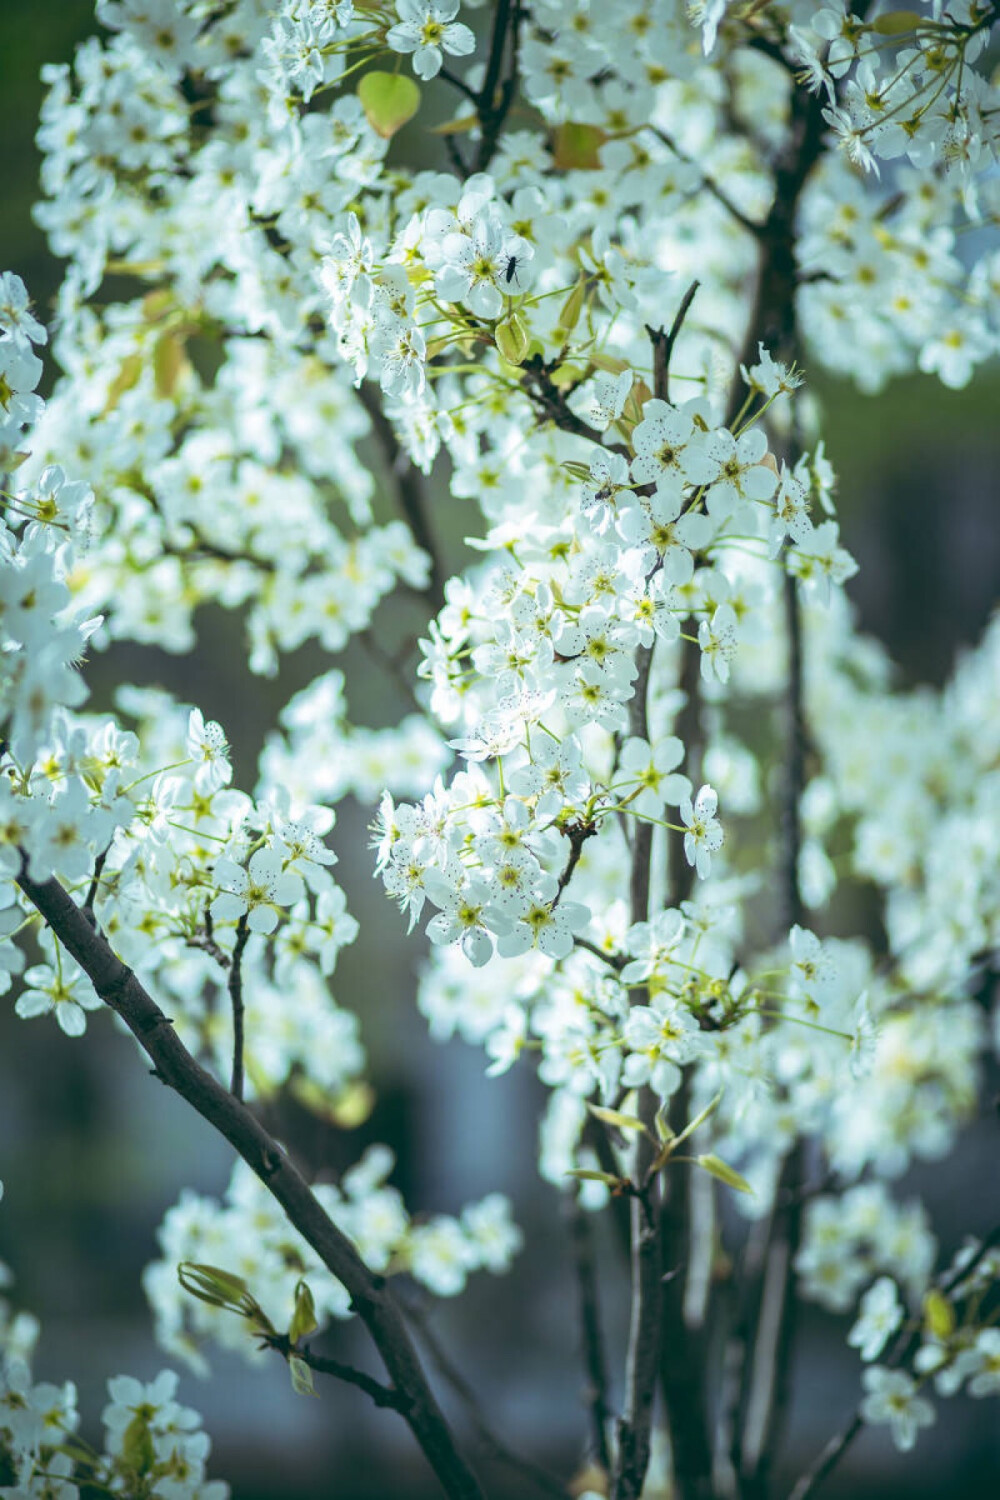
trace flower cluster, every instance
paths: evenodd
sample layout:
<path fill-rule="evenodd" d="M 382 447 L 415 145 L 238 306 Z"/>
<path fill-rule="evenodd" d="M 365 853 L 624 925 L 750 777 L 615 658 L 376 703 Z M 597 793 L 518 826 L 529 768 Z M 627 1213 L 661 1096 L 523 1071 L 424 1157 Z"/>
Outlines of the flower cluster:
<path fill-rule="evenodd" d="M 888 1423 L 903 1448 L 931 1418 L 922 1384 L 988 1394 L 1000 1386 L 996 1333 L 980 1315 L 998 1268 L 983 1255 L 965 1282 L 934 1277 L 935 1241 L 922 1207 L 894 1204 L 880 1180 L 947 1153 L 975 1107 L 988 1029 L 969 980 L 998 942 L 998 628 L 940 694 L 892 695 L 885 657 L 858 633 L 843 587 L 857 566 L 841 541 L 817 408 L 796 362 L 849 375 L 867 392 L 916 367 L 963 386 L 1000 341 L 995 104 L 983 67 L 994 9 L 972 0 L 858 19 L 841 6 L 732 7 L 638 0 L 497 7 L 488 47 L 460 18 L 458 0 L 99 1 L 105 32 L 47 73 L 40 222 L 67 265 L 53 347 L 63 373 L 45 409 L 36 396 L 42 330 L 16 277 L 0 277 L 0 735 L 0 986 L 17 984 L 16 1009 L 79 1035 L 98 997 L 16 889 L 17 877 L 60 880 L 161 999 L 190 1047 L 224 1078 L 242 1006 L 248 1096 L 268 1098 L 285 1085 L 335 1120 L 364 1103 L 358 1025 L 329 995 L 339 950 L 357 934 L 325 840 L 344 795 L 377 806 L 374 861 L 388 893 L 431 940 L 418 1000 L 433 1032 L 482 1045 L 491 1077 L 530 1063 L 548 1090 L 539 1169 L 593 1208 L 628 1188 L 627 1135 L 654 1119 L 662 1170 L 680 1134 L 750 1216 L 768 1215 L 797 1141 L 808 1139 L 836 1175 L 839 1191 L 810 1203 L 794 1265 L 803 1292 L 845 1315 L 864 1294 L 849 1340 L 866 1361 L 863 1420 Z M 152 688 L 122 691 L 119 721 L 83 715 L 78 657 L 120 639 L 190 651 L 201 603 L 241 611 L 250 672 L 272 674 L 305 643 L 332 658 L 281 710 L 252 796 L 235 788 L 221 725 Z M 239 1167 L 223 1205 L 188 1193 L 168 1215 L 147 1284 L 162 1339 L 189 1358 L 204 1334 L 249 1348 L 240 1322 L 179 1292 L 176 1261 L 225 1261 L 284 1328 L 304 1277 L 322 1320 L 347 1315 L 347 1293 L 294 1237 L 259 1182 Z M 505 1269 L 519 1239 L 497 1194 L 453 1217 L 410 1218 L 378 1150 L 317 1196 L 373 1268 L 451 1296 L 474 1268 Z M 865 941 L 821 935 L 846 840 L 854 874 L 882 891 L 888 960 Z M 110 1429 L 167 1464 L 173 1390 L 118 1387 Z M 388 145 L 424 99 L 402 58 L 457 105 L 436 170 Z M 353 725 L 348 704 L 361 651 L 406 690 L 406 717 L 389 730 Z M 789 754 L 794 853 L 780 854 L 772 766 Z M 425 620 L 397 652 L 385 602 L 398 589 Z M 920 1315 L 927 1333 L 906 1369 L 890 1341 Z M 782 747 L 774 707 L 792 696 L 795 748 Z M 453 578 L 441 533 L 474 534 Z M 599 1163 L 586 1122 L 602 1112 L 609 1153 Z M 757 315 L 780 279 L 788 305 Z"/>
<path fill-rule="evenodd" d="M 75 1500 L 83 1487 L 113 1494 L 142 1494 L 152 1500 L 227 1500 L 229 1489 L 225 1483 L 205 1477 L 211 1444 L 196 1411 L 175 1401 L 178 1375 L 165 1369 L 148 1385 L 124 1374 L 108 1380 L 109 1401 L 101 1415 L 105 1431 L 103 1451 L 94 1450 L 78 1436 L 77 1388 L 70 1380 L 61 1385 L 34 1381 L 30 1363 L 39 1331 L 36 1320 L 26 1313 L 13 1314 L 7 1298 L 0 1298 L 0 1459 L 7 1494 L 32 1500 L 55 1497 L 59 1500 Z M 0 1264 L 0 1285 L 7 1284 L 7 1268 Z"/>
<path fill-rule="evenodd" d="M 208 1337 L 253 1359 L 261 1357 L 261 1347 L 246 1324 L 218 1305 L 186 1296 L 177 1280 L 178 1263 L 211 1261 L 247 1282 L 259 1307 L 277 1330 L 289 1328 L 299 1285 L 305 1279 L 320 1326 L 352 1315 L 349 1295 L 300 1236 L 290 1230 L 284 1215 L 257 1177 L 239 1162 L 222 1203 L 187 1190 L 167 1213 L 158 1235 L 163 1258 L 148 1265 L 143 1277 L 161 1345 L 203 1373 L 208 1369 L 199 1344 Z M 387 1147 L 370 1147 L 337 1186 L 318 1183 L 313 1192 L 337 1225 L 349 1236 L 370 1268 L 390 1276 L 405 1271 L 435 1296 L 456 1296 L 474 1271 L 506 1272 L 521 1242 L 507 1199 L 496 1193 L 466 1207 L 458 1218 L 443 1214 L 411 1218 L 397 1189 L 387 1183 L 395 1162 Z"/>

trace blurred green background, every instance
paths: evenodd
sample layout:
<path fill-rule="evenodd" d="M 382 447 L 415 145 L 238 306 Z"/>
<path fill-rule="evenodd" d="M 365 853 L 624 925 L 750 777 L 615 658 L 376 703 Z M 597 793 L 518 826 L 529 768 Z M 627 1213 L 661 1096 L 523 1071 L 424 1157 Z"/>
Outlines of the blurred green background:
<path fill-rule="evenodd" d="M 281 1130 L 315 1163 L 345 1164 L 369 1138 L 389 1140 L 400 1158 L 397 1180 L 412 1205 L 449 1212 L 495 1188 L 509 1193 L 529 1241 L 510 1278 L 477 1278 L 459 1302 L 442 1306 L 436 1325 L 481 1393 L 492 1422 L 521 1449 L 567 1472 L 576 1459 L 583 1430 L 568 1241 L 557 1195 L 537 1182 L 531 1164 L 541 1092 L 525 1070 L 484 1081 L 482 1055 L 460 1044 L 433 1046 L 412 1003 L 413 971 L 423 940 L 408 939 L 374 881 L 366 855 L 338 867 L 363 936 L 337 966 L 336 994 L 360 1013 L 380 1105 L 364 1130 L 346 1139 L 286 1111 Z M 131 1042 L 97 1017 L 84 1044 L 66 1039 L 52 1024 L 17 1022 L 8 999 L 0 1002 L 0 1174 L 8 1188 L 0 1213 L 0 1255 L 15 1271 L 17 1299 L 43 1319 L 38 1376 L 78 1380 L 86 1428 L 95 1433 L 106 1378 L 123 1370 L 150 1379 L 164 1362 L 154 1346 L 138 1275 L 155 1253 L 155 1225 L 184 1184 L 219 1195 L 228 1179 L 232 1155 L 171 1095 L 150 1079 Z M 1000 592 L 1000 528 L 996 520 L 999 381 L 994 372 L 959 394 L 924 378 L 899 381 L 876 401 L 826 381 L 810 382 L 825 404 L 828 451 L 839 475 L 844 538 L 863 566 L 850 587 L 865 626 L 889 645 L 904 683 L 942 682 L 958 650 L 977 639 Z M 216 1378 L 205 1384 L 185 1375 L 181 1396 L 202 1410 L 216 1447 L 211 1472 L 231 1480 L 237 1500 L 292 1500 L 336 1494 L 340 1500 L 422 1500 L 436 1493 L 402 1424 L 347 1386 L 329 1385 L 315 1402 L 293 1397 L 281 1361 L 255 1368 L 211 1353 Z M 92 0 L 0 1 L 0 140 L 3 144 L 0 267 L 21 274 L 44 316 L 61 274 L 29 216 L 37 191 L 38 157 L 33 143 L 43 62 L 70 60 L 75 43 L 94 29 Z M 296 656 L 273 683 L 248 679 L 232 666 L 244 660 L 239 622 L 218 613 L 205 622 L 217 649 L 186 662 L 138 648 L 118 648 L 94 662 L 94 705 L 106 707 L 115 681 L 159 681 L 221 718 L 237 751 L 237 784 L 252 786 L 257 748 L 289 694 L 330 663 L 313 650 Z M 1000 1492 L 995 1407 L 983 1403 L 943 1404 L 938 1427 L 915 1462 L 895 1457 L 884 1431 L 866 1435 L 827 1495 L 986 1500 Z M 787 1468 L 797 1472 L 856 1400 L 856 1363 L 834 1321 L 808 1309 L 791 1424 L 798 1437 Z M 983 1192 L 983 1178 L 996 1184 L 996 1126 L 984 1120 L 946 1171 L 922 1167 L 899 1190 L 926 1194 L 947 1250 L 968 1230 L 988 1228 L 1000 1205 Z M 359 716 L 384 724 L 402 710 L 390 683 L 365 662 Z M 337 847 L 364 852 L 367 811 L 347 805 L 340 812 Z M 604 1308 L 613 1355 L 620 1356 L 624 1322 L 623 1276 Z M 349 1328 L 337 1332 L 336 1354 L 374 1369 L 362 1338 Z M 490 1495 L 501 1500 L 528 1492 L 496 1466 L 484 1465 Z M 609 1265 L 616 1248 L 604 1235 Z"/>

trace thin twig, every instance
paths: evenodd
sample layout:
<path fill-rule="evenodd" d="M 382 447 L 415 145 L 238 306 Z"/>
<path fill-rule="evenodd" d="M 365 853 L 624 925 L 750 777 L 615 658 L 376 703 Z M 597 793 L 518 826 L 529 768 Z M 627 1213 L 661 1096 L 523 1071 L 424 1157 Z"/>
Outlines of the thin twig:
<path fill-rule="evenodd" d="M 407 1315 L 414 1324 L 432 1362 L 443 1379 L 462 1403 L 482 1451 L 507 1467 L 517 1472 L 547 1494 L 566 1500 L 568 1488 L 542 1466 L 520 1456 L 495 1434 L 485 1417 L 475 1391 L 449 1355 L 431 1325 L 424 1308 L 413 1298 L 407 1298 L 404 1304 Z"/>
<path fill-rule="evenodd" d="M 747 217 L 730 199 L 715 180 L 702 172 L 699 187 L 703 189 L 719 203 L 737 224 L 754 237 L 760 237 L 763 227 Z M 666 146 L 677 159 L 686 165 L 695 167 L 700 171 L 697 161 L 687 154 L 665 130 L 655 125 L 646 127 Z"/>
<path fill-rule="evenodd" d="M 674 319 L 669 332 L 646 325 L 646 331 L 653 347 L 653 387 L 655 397 L 665 401 L 669 401 L 669 367 L 675 345 L 685 319 L 700 285 L 699 281 L 694 279 L 685 293 Z"/>
<path fill-rule="evenodd" d="M 294 1345 L 287 1334 L 261 1335 L 265 1344 L 280 1353 L 286 1360 L 293 1358 L 300 1360 L 312 1371 L 330 1376 L 357 1387 L 370 1397 L 377 1407 L 394 1410 L 402 1414 L 408 1406 L 408 1400 L 402 1393 L 386 1385 L 353 1366 L 341 1362 L 331 1357 L 314 1354 L 308 1344 Z"/>
<path fill-rule="evenodd" d="M 550 368 L 540 355 L 534 355 L 521 366 L 520 385 L 534 405 L 539 416 L 565 431 L 572 433 L 598 445 L 603 445 L 603 434 L 574 413 L 567 403 L 565 395 L 553 381 Z M 628 450 L 621 445 L 611 445 L 613 449 L 627 454 Z"/>
<path fill-rule="evenodd" d="M 522 16 L 520 0 L 497 0 L 488 59 L 482 88 L 477 98 L 477 112 L 480 120 L 481 134 L 475 160 L 475 170 L 480 173 L 487 169 L 496 150 L 502 128 L 516 91 L 518 79 L 518 36 Z M 498 84 L 512 21 L 513 36 L 510 69 L 498 93 Z"/>
<path fill-rule="evenodd" d="M 110 844 L 96 856 L 91 880 L 81 910 L 92 925 L 96 925 L 94 906 L 106 860 L 110 851 Z"/>
<path fill-rule="evenodd" d="M 597 1272 L 591 1215 L 582 1207 L 578 1189 L 566 1195 L 574 1268 L 577 1285 L 582 1348 L 587 1384 L 584 1394 L 591 1418 L 591 1444 L 594 1457 L 606 1474 L 610 1472 L 611 1462 L 608 1440 L 609 1409 L 606 1362 L 600 1316 Z"/>
<path fill-rule="evenodd" d="M 565 867 L 560 875 L 556 894 L 551 904 L 553 911 L 558 904 L 575 871 L 581 857 L 583 846 L 587 839 L 598 832 L 596 824 L 576 822 L 564 826 L 561 831 L 570 839 L 571 846 Z"/>
<path fill-rule="evenodd" d="M 243 1100 L 244 1072 L 244 1024 L 245 1012 L 242 987 L 242 958 L 250 935 L 248 924 L 249 912 L 244 912 L 238 920 L 236 935 L 229 972 L 228 986 L 233 1020 L 233 1052 L 231 1082 L 231 1093 L 239 1100 Z"/>

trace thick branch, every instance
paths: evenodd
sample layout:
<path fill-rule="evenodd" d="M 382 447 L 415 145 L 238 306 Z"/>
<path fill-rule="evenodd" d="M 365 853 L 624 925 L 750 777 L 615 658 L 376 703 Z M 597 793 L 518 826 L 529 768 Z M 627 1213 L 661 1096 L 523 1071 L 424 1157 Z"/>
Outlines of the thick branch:
<path fill-rule="evenodd" d="M 90 978 L 98 995 L 121 1017 L 152 1061 L 155 1076 L 180 1095 L 235 1148 L 280 1204 L 291 1223 L 350 1294 L 353 1307 L 367 1327 L 384 1362 L 394 1389 L 410 1400 L 405 1418 L 438 1478 L 444 1493 L 454 1500 L 483 1500 L 483 1491 L 460 1453 L 427 1381 L 406 1327 L 384 1280 L 367 1269 L 350 1240 L 332 1222 L 295 1166 L 242 1102 L 235 1098 L 195 1061 L 135 974 L 117 958 L 106 939 L 94 929 L 58 880 L 35 882 L 24 872 L 17 879 L 22 890 L 48 923 L 55 935 Z"/>
<path fill-rule="evenodd" d="M 649 1462 L 653 1412 L 660 1348 L 661 1263 L 659 1225 L 659 1178 L 649 1174 L 656 1148 L 653 1129 L 658 1099 L 648 1086 L 641 1090 L 636 1112 L 647 1128 L 636 1140 L 633 1171 L 638 1191 L 631 1200 L 631 1253 L 632 1297 L 624 1408 L 618 1427 L 618 1454 L 613 1491 L 614 1500 L 639 1500 Z M 630 879 L 630 916 L 633 923 L 647 920 L 649 914 L 652 825 L 639 820 L 634 833 Z M 629 734 L 648 738 L 647 702 L 653 647 L 637 651 L 638 675 L 629 708 Z M 637 1004 L 646 998 L 646 987 L 639 987 L 632 995 Z"/>

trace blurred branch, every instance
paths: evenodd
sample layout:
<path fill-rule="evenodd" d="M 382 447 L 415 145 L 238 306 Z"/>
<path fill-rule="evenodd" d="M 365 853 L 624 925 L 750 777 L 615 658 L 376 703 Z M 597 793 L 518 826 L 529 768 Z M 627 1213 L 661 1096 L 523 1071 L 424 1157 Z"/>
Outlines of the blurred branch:
<path fill-rule="evenodd" d="M 568 1488 L 545 1468 L 517 1454 L 493 1432 L 483 1413 L 481 1405 L 471 1385 L 447 1352 L 431 1325 L 425 1309 L 416 1299 L 411 1297 L 404 1304 L 406 1314 L 414 1324 L 431 1360 L 438 1372 L 463 1405 L 482 1451 L 503 1465 L 517 1472 L 542 1491 L 561 1500 L 567 1500 Z"/>
<path fill-rule="evenodd" d="M 575 1189 L 566 1195 L 573 1263 L 577 1284 L 582 1350 L 587 1381 L 584 1396 L 590 1412 L 591 1424 L 591 1444 L 595 1458 L 606 1474 L 611 1472 L 611 1457 L 607 1439 L 609 1416 L 606 1361 L 601 1324 L 592 1218 L 581 1205 L 579 1190 Z"/>
<path fill-rule="evenodd" d="M 371 422 L 374 435 L 393 480 L 399 507 L 410 529 L 414 541 L 428 556 L 430 563 L 429 577 L 425 592 L 435 613 L 443 601 L 444 568 L 429 520 L 430 504 L 424 477 L 401 447 L 391 422 L 384 410 L 378 393 L 370 383 L 363 380 L 356 393 Z"/>
<path fill-rule="evenodd" d="M 633 1179 L 638 1189 L 630 1201 L 632 1296 L 623 1411 L 618 1426 L 618 1452 L 612 1493 L 615 1500 L 639 1500 L 650 1458 L 652 1421 L 661 1341 L 660 1306 L 662 1293 L 659 1211 L 660 1179 L 649 1172 L 657 1149 L 653 1128 L 658 1100 L 649 1085 L 640 1089 L 636 1113 L 647 1129 L 637 1135 L 634 1151 Z M 635 831 L 630 872 L 630 922 L 646 922 L 649 914 L 652 843 L 652 824 L 639 820 Z M 640 647 L 636 653 L 638 674 L 629 708 L 629 734 L 648 740 L 648 695 L 653 648 Z M 646 985 L 632 991 L 632 1003 L 638 1003 L 649 994 Z"/>

